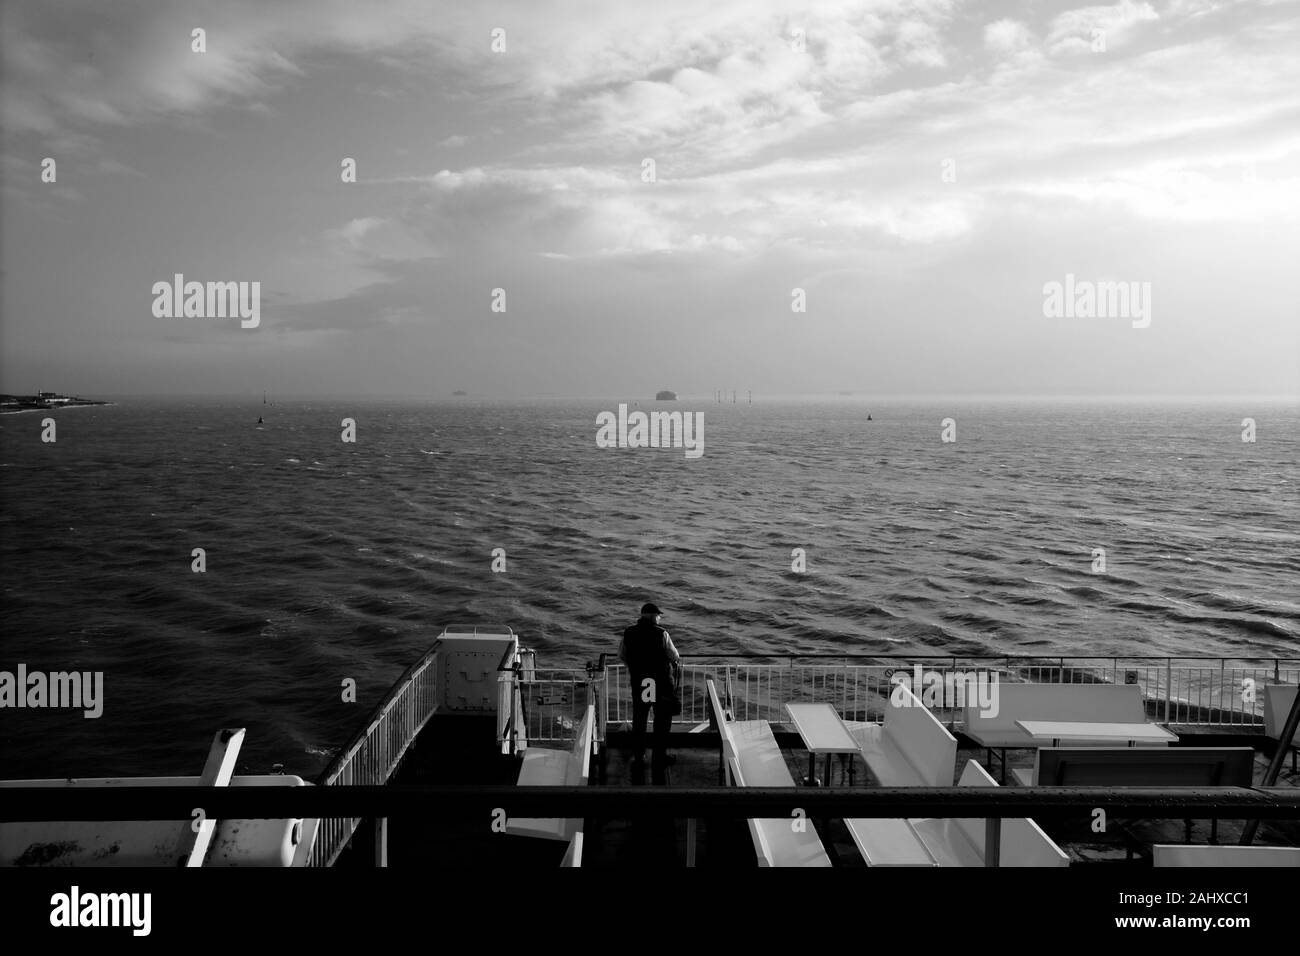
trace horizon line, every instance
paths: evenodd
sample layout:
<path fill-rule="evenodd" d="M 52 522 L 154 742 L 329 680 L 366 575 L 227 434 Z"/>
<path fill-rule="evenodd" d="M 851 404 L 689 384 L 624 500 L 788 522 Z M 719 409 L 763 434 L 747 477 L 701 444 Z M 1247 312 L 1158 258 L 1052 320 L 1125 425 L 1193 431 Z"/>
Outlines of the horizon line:
<path fill-rule="evenodd" d="M 894 402 L 974 401 L 1052 403 L 1174 404 L 1231 402 L 1300 403 L 1300 393 L 1134 394 L 1087 394 L 1067 395 L 1032 393 L 882 393 L 840 391 L 755 393 L 755 399 L 767 402 L 818 399 Z M 504 401 L 622 401 L 657 403 L 652 393 L 642 397 L 601 393 L 572 394 L 556 393 L 497 394 L 468 392 L 460 396 L 449 391 L 434 394 L 388 393 L 285 393 L 271 397 L 279 401 L 403 401 L 407 402 Z M 244 392 L 178 393 L 99 392 L 95 393 L 56 392 L 88 401 L 102 399 L 159 399 L 183 401 L 203 400 L 260 401 L 262 390 Z M 726 395 L 733 390 L 727 389 L 721 402 L 716 401 L 715 393 L 678 393 L 677 403 L 688 401 L 727 405 L 734 404 Z M 749 405 L 748 390 L 736 389 L 735 405 Z M 0 394 L 25 395 L 0 389 Z"/>

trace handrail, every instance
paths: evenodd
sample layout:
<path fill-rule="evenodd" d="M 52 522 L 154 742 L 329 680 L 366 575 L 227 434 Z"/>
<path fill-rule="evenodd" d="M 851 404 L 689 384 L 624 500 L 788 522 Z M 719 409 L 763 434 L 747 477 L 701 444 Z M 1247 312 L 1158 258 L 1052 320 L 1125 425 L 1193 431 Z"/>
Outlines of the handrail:
<path fill-rule="evenodd" d="M 944 675 L 953 671 L 996 674 L 999 682 L 1060 682 L 1138 685 L 1149 717 L 1172 724 L 1238 728 L 1262 726 L 1261 699 L 1248 691 L 1271 682 L 1295 683 L 1300 680 L 1300 659 L 1273 658 L 1270 663 L 1230 662 L 1225 658 L 1180 658 L 1147 659 L 1112 657 L 945 656 L 924 658 L 907 655 L 753 655 L 748 658 L 724 655 L 695 655 L 685 660 L 683 711 L 673 722 L 693 724 L 705 719 L 701 679 L 709 673 L 718 676 L 720 693 L 725 680 L 730 685 L 737 719 L 782 719 L 781 702 L 806 699 L 826 701 L 854 719 L 878 719 L 878 699 L 889 692 L 893 673 L 920 671 Z M 630 720 L 626 666 L 615 664 L 608 669 L 610 685 L 608 720 Z M 960 716 L 960 698 L 947 699 L 936 705 L 942 719 L 952 727 Z"/>
<path fill-rule="evenodd" d="M 354 756 L 369 737 L 370 732 L 376 723 L 387 714 L 396 700 L 403 695 L 418 673 L 432 663 L 440 647 L 441 641 L 435 641 L 433 645 L 422 657 L 412 664 L 394 681 L 389 690 L 372 711 L 370 717 L 317 777 L 315 783 L 319 786 L 331 785 L 337 777 L 342 767 Z"/>
<path fill-rule="evenodd" d="M 1183 788 L 1105 787 L 986 788 L 977 787 L 826 788 L 792 787 L 719 788 L 520 786 L 470 786 L 422 785 L 238 788 L 131 786 L 108 788 L 39 787 L 7 789 L 0 817 L 7 821 L 90 820 L 187 820 L 196 806 L 218 819 L 257 819 L 421 816 L 431 807 L 480 823 L 488 833 L 496 808 L 505 809 L 507 816 L 628 818 L 637 816 L 746 818 L 791 817 L 793 809 L 835 817 L 1063 818 L 1105 807 L 1109 814 L 1156 819 L 1180 819 L 1200 813 L 1225 818 L 1300 819 L 1300 788 L 1187 787 Z"/>
<path fill-rule="evenodd" d="M 436 639 L 426 653 L 403 672 L 372 711 L 369 717 L 348 743 L 317 778 L 315 789 L 331 789 L 341 785 L 369 784 L 385 784 L 439 704 L 437 680 L 420 680 L 434 665 L 443 643 Z M 331 866 L 351 839 L 362 819 L 355 816 L 321 817 L 310 855 L 311 866 Z"/>

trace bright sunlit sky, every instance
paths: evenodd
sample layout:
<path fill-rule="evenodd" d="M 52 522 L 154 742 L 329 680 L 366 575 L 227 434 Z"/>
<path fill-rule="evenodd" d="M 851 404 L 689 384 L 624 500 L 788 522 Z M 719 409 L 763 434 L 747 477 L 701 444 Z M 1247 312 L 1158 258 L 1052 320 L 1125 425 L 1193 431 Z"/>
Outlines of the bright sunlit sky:
<path fill-rule="evenodd" d="M 40 0 L 3 4 L 0 391 L 96 394 L 450 395 L 651 395 L 660 387 L 709 396 L 715 387 L 773 393 L 1297 396 L 1300 386 L 1300 3 L 1160 0 L 1103 5 L 959 0 L 842 0 L 811 5 L 748 0 L 433 3 L 279 0 L 164 3 Z M 261 282 L 261 326 L 242 330 L 237 319 L 155 318 L 151 286 L 180 272 L 189 280 Z M 1151 283 L 1150 327 L 1119 317 L 1045 317 L 1044 284 L 1077 280 Z M 357 183 L 340 181 L 344 157 L 356 159 Z M 57 183 L 41 182 L 43 158 L 56 160 Z M 191 50 L 193 28 L 206 30 L 206 53 Z M 506 312 L 491 311 L 492 289 L 505 289 Z M 805 290 L 806 312 L 792 312 L 793 289 Z M 493 51 L 492 29 L 504 29 L 505 52 Z M 655 182 L 643 182 L 644 159 L 654 159 Z"/>

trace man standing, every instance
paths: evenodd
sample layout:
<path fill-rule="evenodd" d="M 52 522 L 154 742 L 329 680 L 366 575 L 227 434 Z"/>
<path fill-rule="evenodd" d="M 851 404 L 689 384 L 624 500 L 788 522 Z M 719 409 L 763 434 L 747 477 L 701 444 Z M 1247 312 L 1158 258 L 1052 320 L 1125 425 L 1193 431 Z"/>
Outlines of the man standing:
<path fill-rule="evenodd" d="M 678 709 L 675 675 L 679 673 L 680 657 L 666 630 L 658 625 L 663 612 L 653 604 L 647 603 L 642 607 L 639 621 L 624 631 L 618 655 L 628 668 L 631 679 L 633 698 L 633 764 L 644 764 L 645 731 L 650 709 L 655 711 L 653 746 L 653 762 L 662 766 L 674 762 L 667 749 L 672 718 Z"/>

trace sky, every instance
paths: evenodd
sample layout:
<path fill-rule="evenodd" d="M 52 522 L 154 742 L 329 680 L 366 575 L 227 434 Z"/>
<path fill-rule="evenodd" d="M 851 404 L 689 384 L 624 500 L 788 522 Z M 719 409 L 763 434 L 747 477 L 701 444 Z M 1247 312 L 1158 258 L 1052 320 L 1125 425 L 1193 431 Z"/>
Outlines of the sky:
<path fill-rule="evenodd" d="M 81 394 L 413 396 L 648 396 L 662 388 L 711 397 L 715 388 L 782 394 L 850 391 L 875 395 L 1300 396 L 1300 3 L 1220 0 L 1129 0 L 1109 5 L 959 0 L 841 0 L 812 4 L 750 0 L 589 0 L 461 3 L 252 0 L 151 3 L 5 0 L 0 26 L 0 392 Z M 257 327 L 231 317 L 155 315 L 155 282 L 259 282 Z M 1073 290 L 1118 282 L 1133 296 L 1062 316 L 1048 305 L 1051 283 Z"/>

